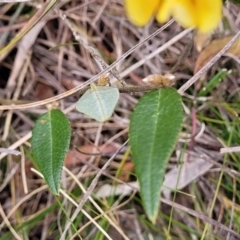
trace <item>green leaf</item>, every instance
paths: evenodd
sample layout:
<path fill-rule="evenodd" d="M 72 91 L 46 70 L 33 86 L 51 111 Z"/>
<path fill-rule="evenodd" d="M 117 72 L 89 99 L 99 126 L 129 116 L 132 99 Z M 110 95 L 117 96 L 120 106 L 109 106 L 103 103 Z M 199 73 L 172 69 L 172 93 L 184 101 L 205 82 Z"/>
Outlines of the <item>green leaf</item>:
<path fill-rule="evenodd" d="M 173 151 L 180 132 L 183 120 L 183 110 L 180 96 L 174 88 L 162 88 L 160 90 L 149 92 L 142 97 L 137 104 L 131 117 L 129 133 L 130 140 L 130 144 L 137 176 L 140 184 L 140 191 L 146 213 L 151 221 L 155 222 L 157 216 L 160 200 L 160 192 L 164 177 L 167 163 Z"/>
<path fill-rule="evenodd" d="M 61 175 L 63 163 L 70 144 L 71 129 L 70 124 L 66 116 L 59 110 L 51 110 L 43 115 L 37 120 L 32 132 L 32 141 L 31 139 L 33 156 L 40 171 L 43 175 L 46 182 L 54 194 L 58 194 L 59 191 Z"/>
<path fill-rule="evenodd" d="M 109 119 L 113 113 L 114 109 L 115 108 L 119 98 L 119 92 L 118 88 L 111 87 L 105 86 L 97 86 L 93 84 L 91 84 L 91 89 L 87 90 L 79 100 L 76 105 L 76 109 L 80 112 L 81 112 L 94 119 L 100 122 L 103 122 Z"/>

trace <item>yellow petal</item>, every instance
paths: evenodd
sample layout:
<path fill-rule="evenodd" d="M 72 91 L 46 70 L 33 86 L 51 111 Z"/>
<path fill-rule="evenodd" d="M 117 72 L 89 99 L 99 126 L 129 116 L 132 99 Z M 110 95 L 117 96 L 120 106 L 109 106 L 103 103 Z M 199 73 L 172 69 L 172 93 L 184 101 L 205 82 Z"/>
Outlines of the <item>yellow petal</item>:
<path fill-rule="evenodd" d="M 194 7 L 193 2 L 195 1 L 187 0 L 165 0 L 161 5 L 158 12 L 156 17 L 158 21 L 163 22 L 167 21 L 171 14 L 175 19 L 178 22 L 184 27 L 191 27 L 196 25 L 196 14 L 194 11 Z"/>
<path fill-rule="evenodd" d="M 138 26 L 143 26 L 147 24 L 151 18 L 152 17 L 155 15 L 156 11 L 157 10 L 161 0 L 125 0 L 125 7 L 127 14 L 128 17 L 132 23 Z"/>
<path fill-rule="evenodd" d="M 163 23 L 169 20 L 169 19 L 172 14 L 172 10 L 176 1 L 177 0 L 163 0 L 160 5 L 158 9 L 158 11 L 156 15 L 156 19 L 161 23 Z"/>
<path fill-rule="evenodd" d="M 176 21 L 184 27 L 196 27 L 202 32 L 207 32 L 212 30 L 216 28 L 221 18 L 222 0 L 166 0 L 161 2 L 161 6 L 160 6 L 156 17 L 159 22 L 163 22 L 167 21 L 171 14 L 175 18 Z"/>
<path fill-rule="evenodd" d="M 197 14 L 197 24 L 196 24 L 198 28 L 201 32 L 207 32 L 212 30 L 217 27 L 219 22 L 220 22 L 222 14 L 222 0 L 213 0 L 215 1 L 209 0 L 195 0 L 195 7 Z"/>

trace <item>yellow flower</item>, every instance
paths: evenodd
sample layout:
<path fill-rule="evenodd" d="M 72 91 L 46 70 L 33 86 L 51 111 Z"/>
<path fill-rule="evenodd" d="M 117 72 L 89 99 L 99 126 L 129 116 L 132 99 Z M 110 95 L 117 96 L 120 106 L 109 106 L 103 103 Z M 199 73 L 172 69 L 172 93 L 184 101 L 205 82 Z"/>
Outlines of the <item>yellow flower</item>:
<path fill-rule="evenodd" d="M 172 16 L 184 27 L 194 27 L 198 28 L 202 32 L 207 32 L 212 30 L 216 28 L 221 18 L 222 4 L 222 0 L 125 0 L 125 6 L 127 14 L 129 18 L 135 25 L 139 26 L 143 26 L 148 23 L 151 17 L 156 16 L 156 19 L 161 23 L 165 22 Z"/>

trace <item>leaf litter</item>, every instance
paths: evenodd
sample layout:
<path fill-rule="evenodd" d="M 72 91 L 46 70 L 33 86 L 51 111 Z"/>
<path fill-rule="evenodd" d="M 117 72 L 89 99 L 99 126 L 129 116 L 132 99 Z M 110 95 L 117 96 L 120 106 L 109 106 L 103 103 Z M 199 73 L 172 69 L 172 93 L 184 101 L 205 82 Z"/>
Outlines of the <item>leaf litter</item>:
<path fill-rule="evenodd" d="M 236 180 L 239 173 L 239 165 L 234 154 L 229 154 L 226 161 L 219 151 L 222 146 L 219 137 L 226 143 L 231 131 L 232 139 L 228 146 L 239 146 L 237 120 L 220 103 L 225 103 L 239 113 L 239 63 L 229 55 L 221 58 L 207 74 L 200 88 L 222 68 L 232 69 L 233 73 L 228 76 L 213 89 L 210 95 L 197 99 L 194 87 L 183 96 L 185 107 L 189 110 L 186 114 L 183 135 L 188 137 L 180 139 L 175 151 L 169 162 L 164 184 L 170 188 L 163 188 L 162 193 L 166 198 L 204 215 L 209 216 L 208 207 L 213 198 L 221 171 L 225 171 L 219 196 L 213 207 L 214 214 L 209 217 L 238 232 L 239 228 L 232 219 L 239 217 L 235 205 L 239 206 L 240 197 L 237 191 L 240 183 Z M 44 19 L 25 36 L 14 50 L 6 52 L 5 56 L 0 56 L 1 79 L 0 84 L 0 105 L 29 103 L 57 95 L 85 82 L 102 70 L 101 66 L 82 45 L 73 43 L 76 42 L 69 27 L 65 24 L 55 11 L 50 11 Z M 1 141 L 0 147 L 10 151 L 0 153 L 0 181 L 5 187 L 1 188 L 0 202 L 7 217 L 14 227 L 21 224 L 22 220 L 40 213 L 43 208 L 47 208 L 55 203 L 50 192 L 42 187 L 43 181 L 34 174 L 27 174 L 28 195 L 24 193 L 22 176 L 20 168 L 11 172 L 19 164 L 20 156 L 10 156 L 11 150 L 18 150 L 21 145 L 24 149 L 26 164 L 21 167 L 27 172 L 33 166 L 31 162 L 29 141 L 33 122 L 48 109 L 44 106 L 20 110 L 0 112 L 1 120 L 0 135 L 5 137 Z M 93 196 L 98 196 L 102 209 L 114 217 L 115 224 L 106 229 L 111 239 L 140 239 L 146 235 L 153 237 L 164 237 L 164 231 L 169 225 L 170 207 L 163 203 L 159 214 L 156 228 L 138 220 L 144 215 L 137 191 L 137 184 L 133 168 L 126 165 L 132 163 L 131 154 L 124 158 L 130 147 L 126 146 L 116 155 L 114 160 L 98 181 L 97 189 L 93 190 Z M 94 146 L 92 153 L 87 158 L 80 154 L 78 159 L 73 159 L 66 163 L 70 170 L 87 188 L 93 176 L 127 139 L 127 130 L 131 113 L 137 101 L 142 94 L 133 95 L 125 93 L 121 94 L 116 110 L 110 120 L 101 124 L 75 111 L 75 104 L 81 95 L 76 93 L 57 102 L 58 107 L 66 112 L 71 124 L 73 132 L 69 154 L 84 146 Z M 121 1 L 94 1 L 75 1 L 62 3 L 58 5 L 77 27 L 79 33 L 89 45 L 95 46 L 103 60 L 109 65 L 142 40 L 158 29 L 159 25 L 155 22 L 144 29 L 134 27 L 125 19 L 123 6 Z M 174 22 L 159 35 L 143 44 L 133 53 L 118 64 L 116 68 L 127 84 L 138 85 L 144 83 L 140 80 L 151 74 L 165 74 L 171 71 L 181 54 L 192 39 L 192 33 L 188 33 L 162 50 L 160 48 L 184 30 Z M 177 236 L 181 239 L 191 239 L 202 234 L 205 222 L 198 224 L 190 224 L 196 221 L 196 218 L 173 207 L 175 210 L 171 220 L 187 225 L 194 233 L 173 224 L 169 232 L 170 236 Z M 50 239 L 59 235 L 59 229 L 55 226 L 54 231 L 49 232 L 50 221 L 59 220 L 65 217 L 59 208 L 48 211 L 50 212 L 26 233 L 29 238 L 42 239 Z M 195 46 L 174 73 L 177 81 L 175 87 L 179 87 L 193 75 L 196 69 L 205 64 L 203 60 L 198 60 L 203 52 L 197 53 Z M 15 22 L 11 24 L 11 16 L 8 12 L 11 3 L 6 3 L 1 10 L 2 15 L 0 32 L 9 31 L 8 42 L 29 20 L 30 14 L 21 14 Z M 218 231 L 217 225 L 211 225 L 209 232 L 213 239 L 234 239 L 234 235 L 225 230 Z M 231 16 L 228 20 L 232 29 L 238 29 L 238 7 L 230 3 L 228 10 Z M 62 184 L 67 193 L 71 194 L 78 189 L 76 181 L 65 175 Z M 25 2 L 26 12 L 30 6 L 35 13 L 41 3 Z M 194 138 L 201 130 L 197 121 L 204 122 L 207 126 L 198 138 Z M 117 178 L 116 172 L 120 168 L 123 174 L 128 174 L 129 178 Z M 0 228 L 3 233 L 9 234 L 9 230 L 3 221 Z M 17 206 L 21 219 L 17 218 L 15 214 L 8 214 Z M 67 213 L 72 207 L 62 199 L 62 203 Z M 91 239 L 87 232 L 79 232 L 83 239 Z M 123 223 L 131 221 L 136 227 L 131 228 Z M 39 84 L 47 87 L 41 92 L 37 89 Z M 115 77 L 110 75 L 110 81 L 117 86 Z M 114 202 L 104 200 L 109 195 L 113 196 Z M 76 198 L 81 199 L 84 194 L 77 192 Z M 230 35 L 224 32 L 218 32 L 226 38 Z M 84 217 L 80 227 L 89 221 Z M 24 63 L 27 58 L 29 61 L 24 72 Z M 217 34 L 212 36 L 215 41 L 219 38 Z M 108 146 L 106 150 L 98 151 L 104 146 Z M 89 233 L 95 226 L 90 225 Z M 45 90 L 51 93 L 44 96 Z M 101 190 L 108 185 L 108 190 Z M 222 48 L 221 43 L 216 51 Z M 206 49 L 212 45 L 207 43 Z M 19 86 L 19 78 L 23 79 Z M 23 42 L 28 45 L 23 48 Z M 120 166 L 123 161 L 126 166 Z M 178 190 L 175 195 L 174 189 Z"/>

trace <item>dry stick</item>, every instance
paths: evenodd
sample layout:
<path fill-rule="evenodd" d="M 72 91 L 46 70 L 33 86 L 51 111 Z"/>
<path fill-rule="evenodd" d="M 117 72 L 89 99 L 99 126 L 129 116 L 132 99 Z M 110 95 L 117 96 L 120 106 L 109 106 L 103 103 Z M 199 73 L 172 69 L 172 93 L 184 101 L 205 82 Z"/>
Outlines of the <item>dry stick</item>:
<path fill-rule="evenodd" d="M 188 213 L 193 216 L 197 217 L 205 222 L 207 222 L 220 228 L 234 235 L 235 236 L 240 238 L 240 234 L 237 233 L 231 229 L 220 223 L 208 217 L 203 214 L 186 207 L 179 204 L 163 198 L 161 198 L 161 202 L 163 202 L 173 207 L 175 207 Z M 127 142 L 125 142 L 117 152 L 112 156 L 98 173 L 92 182 L 88 189 L 86 193 L 83 197 L 77 208 L 73 214 L 71 221 L 74 221 L 78 214 L 81 210 L 84 204 L 87 200 L 90 195 L 93 191 L 97 183 L 99 178 L 101 175 L 109 165 L 116 155 L 122 148 Z M 61 239 L 59 240 L 63 240 L 66 233 L 71 224 L 69 221 L 64 231 Z"/>
<path fill-rule="evenodd" d="M 33 196 L 38 193 L 44 190 L 47 190 L 48 188 L 47 184 L 42 186 L 34 190 L 27 195 L 22 198 L 15 204 L 17 205 L 14 205 L 8 213 L 6 217 L 8 218 L 6 219 L 10 219 L 10 218 L 19 207 Z M 0 225 L 0 230 L 5 226 L 5 222 L 2 222 Z"/>
<path fill-rule="evenodd" d="M 90 201 L 94 206 L 108 221 L 116 230 L 117 231 L 122 235 L 124 239 L 128 239 L 120 227 L 118 227 L 114 221 L 108 216 L 94 200 L 90 195 L 89 198 Z M 69 170 L 65 167 L 63 167 L 64 171 L 75 181 L 85 195 L 87 192 L 83 185 L 80 182 L 76 176 Z"/>
<path fill-rule="evenodd" d="M 240 36 L 240 30 L 222 49 L 222 50 L 217 53 L 205 66 L 201 69 L 190 79 L 178 90 L 178 93 L 182 95 L 185 91 L 199 79 L 205 72 L 215 64 L 218 60 L 236 41 Z"/>
<path fill-rule="evenodd" d="M 83 206 L 88 199 L 90 195 L 91 195 L 97 184 L 100 177 L 104 171 L 105 171 L 112 161 L 123 147 L 127 144 L 128 140 L 113 154 L 113 155 L 105 164 L 97 174 L 90 185 L 87 191 L 84 195 L 78 206 L 74 212 L 71 218 L 71 221 L 68 222 L 62 235 L 60 239 L 60 240 L 64 240 L 65 239 L 65 235 L 72 223 L 78 215 L 80 211 L 81 211 Z"/>
<path fill-rule="evenodd" d="M 26 163 L 25 165 L 26 161 L 24 151 L 24 149 L 22 145 L 21 144 L 20 149 L 22 154 L 21 155 L 21 170 L 22 182 L 24 193 L 24 194 L 28 194 L 28 187 L 27 183 L 26 170 Z"/>
<path fill-rule="evenodd" d="M 193 38 L 192 40 L 191 38 L 190 41 L 185 48 L 183 52 L 178 59 L 178 60 L 175 65 L 174 65 L 170 71 L 171 74 L 175 73 L 180 66 L 185 60 L 189 54 L 193 46 L 194 42 Z"/>
<path fill-rule="evenodd" d="M 81 36 L 76 30 L 73 23 L 72 24 L 70 20 L 67 19 L 66 13 L 65 15 L 62 11 L 56 9 L 56 11 L 64 22 L 70 29 L 76 41 L 77 41 L 91 54 L 93 58 L 95 58 L 97 62 L 101 64 L 102 68 L 105 69 L 110 66 L 103 60 L 95 46 L 92 46 L 86 43 L 85 42 L 82 38 Z M 127 88 L 127 84 L 125 82 L 121 77 L 116 68 L 117 67 L 115 67 L 111 70 L 110 71 L 115 78 L 119 81 L 120 81 L 123 87 Z"/>
<path fill-rule="evenodd" d="M 4 153 L 16 155 L 21 155 L 21 152 L 14 150 L 13 150 L 6 148 L 0 148 L 0 153 Z"/>
<path fill-rule="evenodd" d="M 240 152 L 240 146 L 236 146 L 238 147 L 232 147 L 220 148 L 220 153 L 222 154 L 227 153 Z"/>
<path fill-rule="evenodd" d="M 240 239 L 240 234 L 222 224 L 217 221 L 210 218 L 201 213 L 195 211 L 191 209 L 177 203 L 171 201 L 167 199 L 161 198 L 161 202 L 164 202 L 166 204 L 184 211 L 185 212 L 206 222 L 210 224 L 218 227 L 232 234 Z"/>
<path fill-rule="evenodd" d="M 10 172 L 8 172 L 8 173 L 4 179 L 3 183 L 2 181 L 0 187 L 0 192 L 2 192 L 2 191 L 9 183 L 10 181 L 11 183 L 11 180 L 16 173 L 19 167 L 19 165 L 15 165 L 15 166 L 11 168 Z"/>
<path fill-rule="evenodd" d="M 101 57 L 98 51 L 95 46 L 92 46 L 85 42 L 84 40 L 75 28 L 73 22 L 72 24 L 70 20 L 68 20 L 66 15 L 61 11 L 56 9 L 55 11 L 56 11 L 65 23 L 70 29 L 75 38 L 92 56 L 92 57 L 96 59 L 96 61 L 100 63 L 103 69 L 105 69 L 109 66 L 105 62 Z M 125 92 L 129 93 L 134 92 L 140 92 L 158 89 L 159 88 L 153 87 L 149 87 L 151 88 L 140 86 L 134 86 L 130 89 L 129 90 L 128 86 L 122 78 L 118 72 L 115 67 L 110 71 L 115 78 L 120 81 L 124 88 L 119 91 L 121 92 Z M 188 47 L 183 55 L 179 60 L 172 70 L 175 70 L 187 56 L 193 44 L 193 41 L 191 41 L 190 48 Z"/>
<path fill-rule="evenodd" d="M 20 3 L 18 8 L 16 10 L 11 17 L 11 18 L 8 23 L 8 26 L 10 26 L 15 23 L 21 14 L 23 9 L 25 6 L 25 4 L 24 3 Z M 1 34 L 0 41 L 0 46 L 6 45 L 5 44 L 5 42 L 9 42 L 7 40 L 10 34 L 10 31 L 9 30 L 5 31 L 5 32 Z M 2 1 L 0 0 L 0 4 Z"/>
<path fill-rule="evenodd" d="M 98 229 L 108 240 L 112 240 L 112 239 L 104 229 L 96 222 L 94 218 L 92 218 L 92 216 L 88 214 L 88 212 L 83 209 L 82 208 L 82 213 L 90 220 L 93 225 L 94 223 L 94 226 L 98 228 Z M 77 207 L 78 205 L 78 203 L 74 201 L 74 199 L 72 198 L 61 189 L 58 191 L 70 202 L 75 206 Z M 38 172 L 34 171 L 36 169 L 32 169 L 33 172 L 37 173 Z M 43 179 L 43 176 L 42 177 Z"/>
<path fill-rule="evenodd" d="M 12 228 L 11 224 L 5 214 L 1 204 L 0 205 L 0 215 L 5 223 L 7 227 L 8 227 L 12 234 L 15 238 L 15 239 L 19 240 L 23 240 L 22 239 L 17 233 L 13 227 Z"/>
<path fill-rule="evenodd" d="M 9 147 L 8 148 L 10 151 L 15 149 L 30 139 L 32 135 L 32 132 L 28 132 L 27 134 L 20 139 L 14 143 Z M 0 163 L 2 159 L 9 154 L 9 153 L 5 151 L 5 152 L 0 153 Z M 0 191 L 1 193 L 1 189 Z"/>
<path fill-rule="evenodd" d="M 121 93 L 132 93 L 143 92 L 147 91 L 156 90 L 164 87 L 164 85 L 155 86 L 151 85 L 146 85 L 136 86 L 126 85 L 128 86 L 118 87 L 118 88 Z"/>
<path fill-rule="evenodd" d="M 145 56 L 144 57 L 144 58 L 135 63 L 130 66 L 125 70 L 120 73 L 124 76 L 125 76 L 132 72 L 141 66 L 147 61 L 158 55 L 172 45 L 189 33 L 191 32 L 193 28 L 189 28 L 184 30 L 177 35 L 172 38 L 162 45 L 149 54 Z"/>
<path fill-rule="evenodd" d="M 27 73 L 27 71 L 30 61 L 30 57 L 28 54 L 28 57 L 25 62 L 24 62 L 22 66 L 22 70 L 20 70 L 16 88 L 12 99 L 15 100 L 17 100 L 20 94 L 21 90 L 25 77 Z M 8 137 L 11 124 L 13 113 L 12 111 L 8 111 L 5 123 L 4 128 L 2 139 L 2 141 L 5 141 L 7 138 Z M 7 93 L 12 94 L 12 92 L 11 90 Z"/>
<path fill-rule="evenodd" d="M 188 213 L 193 216 L 197 217 L 202 220 L 223 229 L 224 230 L 240 238 L 240 234 L 237 233 L 229 228 L 218 222 L 208 217 L 201 213 L 195 211 L 179 204 L 173 202 L 169 200 L 162 198 L 161 197 L 161 202 L 165 202 L 164 203 L 177 208 L 183 211 Z M 33 195 L 35 194 L 35 192 L 40 190 L 41 189 L 37 189 L 30 193 L 26 198 L 28 198 Z M 25 200 L 23 198 L 22 201 L 20 201 L 16 207 L 16 208 L 22 204 Z M 13 210 L 12 208 L 11 214 L 9 211 L 8 217 L 10 217 L 12 213 L 13 215 Z M 42 187 L 42 188 L 46 189 L 47 187 L 46 185 Z M 0 230 L 3 225 L 2 223 L 0 226 Z"/>
<path fill-rule="evenodd" d="M 20 22 L 22 23 L 17 23 L 13 24 L 10 26 L 1 26 L 0 29 L 0 33 L 4 32 L 18 29 L 26 25 L 26 22 Z"/>
<path fill-rule="evenodd" d="M 236 179 L 233 179 L 233 192 L 232 203 L 231 212 L 230 219 L 229 228 L 231 229 L 234 223 L 234 219 L 236 203 L 236 191 L 237 193 L 236 184 Z M 231 236 L 230 232 L 229 234 L 228 232 L 226 240 L 228 240 L 232 239 Z"/>
<path fill-rule="evenodd" d="M 56 9 L 55 11 L 56 11 L 64 22 L 69 28 L 74 36 L 75 40 L 79 42 L 92 56 L 92 57 L 96 59 L 96 61 L 100 63 L 103 69 L 105 69 L 109 66 L 108 65 L 101 57 L 98 51 L 95 46 L 92 46 L 85 42 L 83 38 L 81 36 L 77 31 L 72 22 L 66 18 L 68 17 L 61 11 Z M 115 67 L 110 71 L 115 78 L 120 81 L 123 86 L 126 86 L 125 80 L 121 79 L 120 75 L 117 71 Z"/>
<path fill-rule="evenodd" d="M 82 208 L 82 213 L 93 223 L 94 223 L 97 228 L 108 238 L 106 239 L 112 240 L 107 233 L 94 219 L 95 218 L 93 218 L 83 209 Z M 75 206 L 77 207 L 78 205 L 78 203 L 66 193 L 65 193 L 60 187 L 59 192 L 60 193 Z M 33 168 L 31 168 L 32 173 L 33 172 L 39 176 L 43 179 L 44 179 L 44 176 L 40 172 Z"/>
<path fill-rule="evenodd" d="M 165 26 L 157 31 L 146 39 L 135 46 L 127 52 L 119 59 L 110 66 L 100 73 L 96 75 L 96 76 L 89 80 L 84 84 L 73 89 L 63 94 L 58 95 L 57 98 L 51 98 L 50 102 L 58 100 L 64 98 L 62 97 L 68 96 L 83 88 L 85 86 L 91 82 L 95 81 L 98 77 L 114 68 L 120 61 L 126 57 L 133 51 L 139 47 L 143 42 L 148 40 L 155 36 L 164 29 L 166 28 L 166 24 Z M 224 54 L 237 39 L 240 35 L 240 30 L 232 39 L 215 57 L 211 59 L 209 63 L 207 64 L 196 74 L 186 83 L 179 89 L 179 93 L 181 94 L 185 91 L 204 73 Z M 238 234 L 234 231 L 223 225 L 214 220 L 211 219 L 204 215 L 200 213 L 198 213 L 190 209 L 165 199 L 162 199 L 162 203 L 163 202 L 169 205 L 173 205 L 173 206 L 178 208 L 211 224 L 215 225 L 232 234 L 240 238 L 240 234 Z M 43 105 L 46 103 L 43 101 L 39 101 L 42 103 L 36 102 L 39 104 L 26 104 L 18 106 L 0 106 L 0 109 L 19 109 Z M 79 206 L 79 209 L 84 204 L 82 200 Z M 92 189 L 90 185 L 88 192 L 92 191 Z M 167 26 L 171 24 L 174 21 L 170 21 Z M 71 217 L 73 218 L 75 214 Z M 67 95 L 65 94 L 67 93 L 69 94 Z M 93 188 L 95 187 L 94 185 Z"/>
<path fill-rule="evenodd" d="M 79 91 L 91 83 L 95 81 L 102 75 L 112 70 L 117 64 L 123 60 L 138 48 L 145 42 L 153 38 L 165 29 L 174 22 L 174 20 L 170 20 L 170 21 L 152 34 L 148 37 L 133 47 L 124 54 L 121 57 L 108 67 L 93 77 L 89 80 L 78 86 L 70 90 L 56 96 L 44 100 L 26 104 L 14 105 L 8 105 L 0 106 L 0 110 L 20 109 L 24 109 L 36 107 L 51 103 L 52 102 L 57 101 L 74 94 L 75 93 Z"/>
<path fill-rule="evenodd" d="M 13 150 L 20 146 L 21 145 L 29 140 L 32 136 L 32 132 L 31 131 L 29 132 L 24 136 L 7 148 L 10 150 Z M 66 114 L 67 114 L 73 110 L 74 108 L 75 110 L 75 105 L 72 105 L 62 111 Z M 0 163 L 1 161 L 4 157 L 8 155 L 8 152 L 5 151 L 1 152 L 0 150 Z M 0 191 L 1 193 L 1 189 Z"/>
<path fill-rule="evenodd" d="M 92 56 L 97 62 L 101 64 L 102 69 L 105 69 L 109 66 L 105 62 L 101 57 L 99 53 L 95 47 L 90 45 L 91 44 L 86 43 L 79 33 L 77 32 L 76 28 L 72 22 L 67 18 L 66 14 L 65 14 L 60 10 L 55 9 L 55 10 L 63 21 L 69 28 L 72 32 L 73 35 L 76 41 L 78 41 Z M 119 73 L 118 76 L 114 76 L 118 79 Z M 115 75 L 114 73 L 111 74 Z M 112 72 L 112 71 L 113 70 L 109 71 Z"/>

